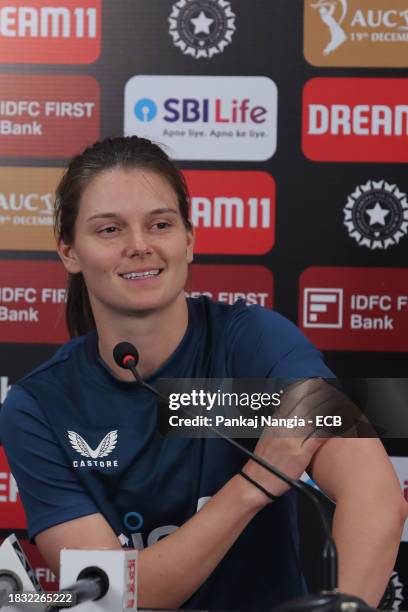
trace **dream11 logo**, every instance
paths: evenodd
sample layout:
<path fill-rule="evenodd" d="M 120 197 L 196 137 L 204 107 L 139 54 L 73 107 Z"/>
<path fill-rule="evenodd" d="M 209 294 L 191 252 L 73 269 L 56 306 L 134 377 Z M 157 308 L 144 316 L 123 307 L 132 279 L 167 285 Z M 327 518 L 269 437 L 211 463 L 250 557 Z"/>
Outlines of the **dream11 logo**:
<path fill-rule="evenodd" d="M 303 93 L 302 146 L 305 156 L 314 161 L 359 162 L 408 162 L 408 79 L 400 78 L 313 78 L 306 83 Z"/>
<path fill-rule="evenodd" d="M 200 254 L 246 254 L 259 255 L 267 253 L 274 246 L 275 236 L 275 181 L 268 173 L 260 171 L 225 171 L 187 170 L 182 172 L 186 179 L 191 198 L 191 219 L 196 232 L 195 253 Z"/>
<path fill-rule="evenodd" d="M 12 3 L 5 0 L 0 0 L 0 63 L 33 63 L 56 64 L 86 64 L 94 62 L 99 57 L 101 45 L 101 18 L 102 4 L 101 0 L 54 1 L 46 2 L 42 0 L 24 0 Z"/>

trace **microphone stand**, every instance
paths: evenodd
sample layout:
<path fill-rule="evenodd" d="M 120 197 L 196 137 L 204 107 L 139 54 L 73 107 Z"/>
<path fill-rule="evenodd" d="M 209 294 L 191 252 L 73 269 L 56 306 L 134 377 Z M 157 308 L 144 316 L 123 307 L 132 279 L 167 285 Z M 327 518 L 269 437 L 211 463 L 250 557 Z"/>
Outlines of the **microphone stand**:
<path fill-rule="evenodd" d="M 293 599 L 275 608 L 273 612 L 313 612 L 317 611 L 326 612 L 374 612 L 374 609 L 369 606 L 361 599 L 351 595 L 342 594 L 338 590 L 338 573 L 337 550 L 336 545 L 332 536 L 326 515 L 320 502 L 312 492 L 311 487 L 302 481 L 292 479 L 251 451 L 213 426 L 205 425 L 206 429 L 236 448 L 242 453 L 306 497 L 312 504 L 319 514 L 324 530 L 326 538 L 323 550 L 323 588 L 319 594 L 312 594 Z M 136 367 L 136 359 L 129 357 L 120 364 L 125 369 L 130 370 L 137 382 L 164 403 L 168 405 L 168 399 L 143 380 Z M 183 406 L 179 408 L 189 417 L 196 416 Z"/>

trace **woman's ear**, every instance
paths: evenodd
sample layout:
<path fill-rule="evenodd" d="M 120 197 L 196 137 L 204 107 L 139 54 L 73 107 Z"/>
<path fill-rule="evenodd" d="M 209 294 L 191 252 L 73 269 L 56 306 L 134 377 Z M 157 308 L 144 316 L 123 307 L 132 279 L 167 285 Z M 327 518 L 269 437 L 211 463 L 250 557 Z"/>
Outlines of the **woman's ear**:
<path fill-rule="evenodd" d="M 81 272 L 81 268 L 74 246 L 66 244 L 62 239 L 59 239 L 57 245 L 57 250 L 60 257 L 66 269 L 69 273 L 74 274 Z"/>

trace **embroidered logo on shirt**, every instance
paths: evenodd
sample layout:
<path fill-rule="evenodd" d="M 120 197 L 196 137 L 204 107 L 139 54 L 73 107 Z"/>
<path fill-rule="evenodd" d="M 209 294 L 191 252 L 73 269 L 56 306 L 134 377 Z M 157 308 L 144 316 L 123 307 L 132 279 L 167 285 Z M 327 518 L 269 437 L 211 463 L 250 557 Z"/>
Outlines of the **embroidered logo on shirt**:
<path fill-rule="evenodd" d="M 68 430 L 67 432 L 70 443 L 73 449 L 81 455 L 90 459 L 87 461 L 73 461 L 73 467 L 91 467 L 95 466 L 100 467 L 117 467 L 118 463 L 116 460 L 112 461 L 99 461 L 100 458 L 108 456 L 115 448 L 117 443 L 118 434 L 117 430 L 112 430 L 104 437 L 96 448 L 93 450 L 83 437 L 74 431 Z"/>

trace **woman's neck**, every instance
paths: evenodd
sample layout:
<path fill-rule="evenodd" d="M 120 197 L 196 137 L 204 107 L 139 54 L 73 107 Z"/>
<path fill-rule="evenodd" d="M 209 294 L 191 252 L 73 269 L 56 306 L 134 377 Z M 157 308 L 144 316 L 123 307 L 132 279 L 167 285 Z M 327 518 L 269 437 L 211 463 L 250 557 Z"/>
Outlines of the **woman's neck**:
<path fill-rule="evenodd" d="M 132 373 L 121 368 L 116 364 L 113 358 L 113 349 L 116 344 L 123 341 L 129 342 L 137 348 L 139 355 L 138 371 L 143 378 L 150 376 L 171 356 L 181 341 L 186 331 L 188 324 L 188 307 L 184 294 L 180 294 L 173 304 L 162 311 L 158 311 L 137 316 L 118 317 L 114 322 L 110 316 L 108 322 L 102 314 L 95 319 L 99 338 L 99 350 L 100 356 L 117 377 L 123 380 L 133 380 Z"/>

